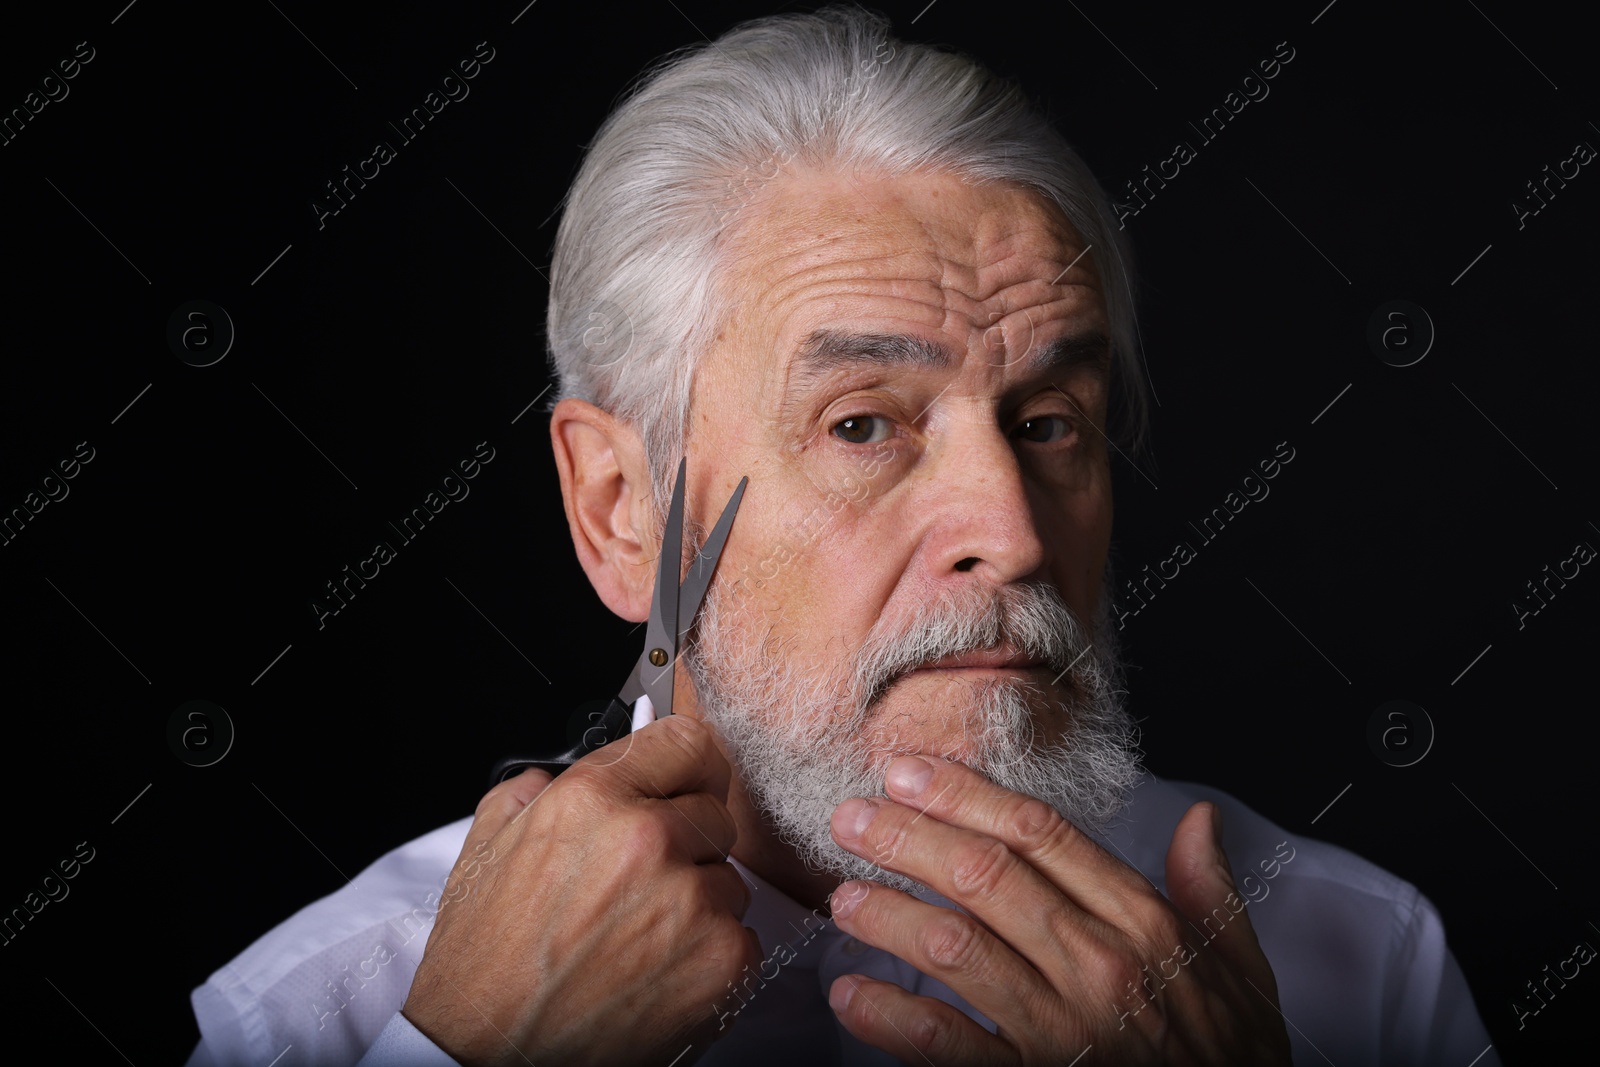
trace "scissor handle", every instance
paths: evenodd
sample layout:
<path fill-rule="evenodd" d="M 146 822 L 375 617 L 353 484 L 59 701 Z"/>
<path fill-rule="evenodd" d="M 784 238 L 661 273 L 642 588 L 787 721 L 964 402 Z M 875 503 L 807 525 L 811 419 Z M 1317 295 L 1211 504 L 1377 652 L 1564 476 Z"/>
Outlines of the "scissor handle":
<path fill-rule="evenodd" d="M 580 706 L 568 720 L 568 748 L 554 754 L 534 756 L 521 755 L 509 756 L 497 761 L 491 772 L 489 784 L 491 788 L 531 767 L 542 769 L 555 776 L 585 756 L 611 742 L 626 736 L 632 731 L 633 711 L 619 699 L 613 698 L 608 701 L 592 701 Z"/>

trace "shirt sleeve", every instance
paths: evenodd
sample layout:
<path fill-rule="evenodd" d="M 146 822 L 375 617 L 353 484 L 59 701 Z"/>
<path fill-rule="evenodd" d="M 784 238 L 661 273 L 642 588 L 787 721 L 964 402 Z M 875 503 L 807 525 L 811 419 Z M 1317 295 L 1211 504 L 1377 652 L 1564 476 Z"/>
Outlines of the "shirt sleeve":
<path fill-rule="evenodd" d="M 459 1067 L 456 1061 L 419 1030 L 397 1010 L 355 1067 Z"/>
<path fill-rule="evenodd" d="M 1418 893 L 1407 920 L 1403 922 L 1386 983 L 1383 1045 L 1387 1063 L 1500 1067 L 1500 1061 L 1478 1011 L 1462 971 L 1447 945 L 1442 922 L 1435 906 Z"/>
<path fill-rule="evenodd" d="M 218 1067 L 217 1062 L 203 1038 L 197 1043 L 184 1067 Z"/>

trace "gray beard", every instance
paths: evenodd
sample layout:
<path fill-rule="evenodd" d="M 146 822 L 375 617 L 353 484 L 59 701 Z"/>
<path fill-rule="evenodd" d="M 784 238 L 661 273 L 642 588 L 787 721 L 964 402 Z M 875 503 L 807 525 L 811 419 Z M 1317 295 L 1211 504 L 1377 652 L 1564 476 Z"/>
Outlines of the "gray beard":
<path fill-rule="evenodd" d="M 753 802 L 775 832 L 812 871 L 873 881 L 916 894 L 929 887 L 845 850 L 832 839 L 832 812 L 846 798 L 883 796 L 886 767 L 900 754 L 925 752 L 915 719 L 907 714 L 885 722 L 879 701 L 903 674 L 946 656 L 991 649 L 1003 643 L 1048 661 L 1053 672 L 1064 672 L 1068 697 L 1059 701 L 1028 681 L 976 682 L 960 745 L 927 754 L 957 758 L 1004 788 L 1041 799 L 1087 833 L 1102 834 L 1122 811 L 1141 775 L 1137 728 L 1122 702 L 1122 666 L 1112 627 L 1109 569 L 1091 639 L 1054 587 L 1037 583 L 988 592 L 974 586 L 936 602 L 921 604 L 911 619 L 881 616 L 857 653 L 822 669 L 800 669 L 773 640 L 751 641 L 767 628 L 758 607 L 741 598 L 724 605 L 721 584 L 714 582 L 682 661 L 692 674 L 703 715 L 721 735 Z M 1065 736 L 1041 742 L 1036 725 L 1044 711 L 1064 712 Z"/>

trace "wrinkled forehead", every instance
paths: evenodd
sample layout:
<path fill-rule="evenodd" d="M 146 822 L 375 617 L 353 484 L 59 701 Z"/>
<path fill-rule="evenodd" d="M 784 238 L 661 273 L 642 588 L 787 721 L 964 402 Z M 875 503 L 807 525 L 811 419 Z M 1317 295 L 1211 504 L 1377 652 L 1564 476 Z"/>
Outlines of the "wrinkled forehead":
<path fill-rule="evenodd" d="M 1106 328 L 1097 259 L 1059 208 L 1038 191 L 1005 182 L 975 182 L 949 172 L 928 171 L 896 176 L 799 169 L 777 175 L 753 193 L 723 238 L 717 284 L 726 318 L 719 342 L 737 339 L 743 361 L 760 361 L 770 373 L 815 329 L 826 324 L 831 314 L 882 315 L 948 334 L 960 345 L 962 332 L 1025 324 L 1029 331 L 1054 319 L 1095 319 L 1094 327 Z"/>
<path fill-rule="evenodd" d="M 764 280 L 834 259 L 843 268 L 870 269 L 873 260 L 924 264 L 922 274 L 937 269 L 939 258 L 968 268 L 981 275 L 972 295 L 981 296 L 1005 283 L 1006 274 L 992 269 L 1003 263 L 1083 250 L 1083 240 L 1061 210 L 1042 193 L 1010 182 L 973 180 L 948 171 L 920 171 L 896 176 L 809 169 L 780 174 L 764 184 L 732 221 L 723 239 L 731 278 L 758 286 Z M 1085 257 L 1083 274 L 1098 284 L 1092 257 Z M 965 279 L 951 276 L 943 280 L 959 286 Z"/>

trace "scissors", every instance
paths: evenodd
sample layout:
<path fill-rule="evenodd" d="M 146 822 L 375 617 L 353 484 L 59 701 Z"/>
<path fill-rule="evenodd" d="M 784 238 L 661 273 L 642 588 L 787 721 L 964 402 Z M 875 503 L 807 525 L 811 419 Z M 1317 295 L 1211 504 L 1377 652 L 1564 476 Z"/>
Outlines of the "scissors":
<path fill-rule="evenodd" d="M 681 583 L 676 579 L 681 558 L 686 458 L 680 464 L 662 537 L 655 588 L 643 651 L 619 694 L 610 700 L 590 701 L 576 709 L 569 722 L 567 750 L 544 756 L 509 756 L 498 761 L 490 773 L 491 787 L 533 766 L 556 775 L 584 756 L 660 718 L 672 714 L 675 670 L 681 637 L 694 621 L 707 591 L 749 478 L 742 478 L 708 538 Z"/>

